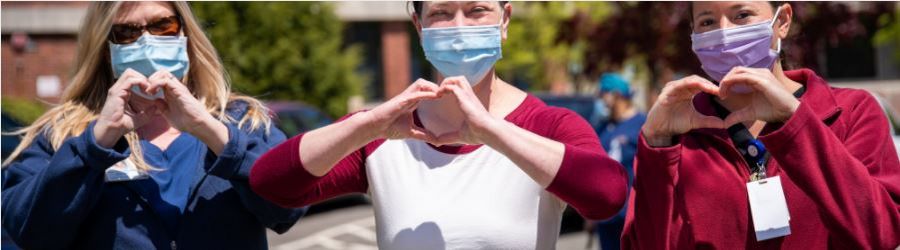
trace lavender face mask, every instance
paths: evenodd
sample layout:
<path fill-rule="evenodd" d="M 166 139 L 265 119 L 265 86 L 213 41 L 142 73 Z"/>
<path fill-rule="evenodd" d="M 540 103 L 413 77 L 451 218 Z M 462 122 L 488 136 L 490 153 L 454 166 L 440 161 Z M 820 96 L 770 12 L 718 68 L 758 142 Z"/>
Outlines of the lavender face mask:
<path fill-rule="evenodd" d="M 777 50 L 771 50 L 771 41 L 774 34 L 773 25 L 780 11 L 780 7 L 776 12 L 772 20 L 755 24 L 743 25 L 726 29 L 720 29 L 691 35 L 692 49 L 702 64 L 702 69 L 712 78 L 718 82 L 734 67 L 739 66 L 754 68 L 771 68 L 777 58 L 781 48 L 781 39 L 777 39 Z"/>

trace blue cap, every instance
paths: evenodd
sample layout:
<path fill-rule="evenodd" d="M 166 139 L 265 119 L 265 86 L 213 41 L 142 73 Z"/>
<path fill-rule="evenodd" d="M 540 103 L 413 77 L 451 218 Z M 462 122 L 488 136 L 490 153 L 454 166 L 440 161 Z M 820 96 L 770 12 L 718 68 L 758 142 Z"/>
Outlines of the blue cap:
<path fill-rule="evenodd" d="M 604 73 L 600 78 L 598 82 L 598 88 L 601 93 L 612 92 L 616 92 L 620 94 L 625 97 L 630 97 L 632 93 L 630 86 L 627 80 L 623 78 L 620 74 L 614 73 Z"/>

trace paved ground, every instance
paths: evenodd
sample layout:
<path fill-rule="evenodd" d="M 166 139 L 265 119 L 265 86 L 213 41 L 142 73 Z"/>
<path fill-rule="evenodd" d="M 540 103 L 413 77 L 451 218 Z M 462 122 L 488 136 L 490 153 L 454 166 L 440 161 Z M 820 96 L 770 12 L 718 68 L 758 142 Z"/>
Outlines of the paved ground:
<path fill-rule="evenodd" d="M 286 234 L 278 235 L 269 231 L 269 240 L 270 248 L 274 250 L 329 250 L 333 249 L 348 250 L 360 250 L 377 249 L 373 212 L 371 206 L 365 205 L 360 205 L 312 215 L 305 217 Z M 584 249 L 587 242 L 587 235 L 582 232 L 561 235 L 556 248 L 563 250 L 571 249 L 576 250 Z"/>

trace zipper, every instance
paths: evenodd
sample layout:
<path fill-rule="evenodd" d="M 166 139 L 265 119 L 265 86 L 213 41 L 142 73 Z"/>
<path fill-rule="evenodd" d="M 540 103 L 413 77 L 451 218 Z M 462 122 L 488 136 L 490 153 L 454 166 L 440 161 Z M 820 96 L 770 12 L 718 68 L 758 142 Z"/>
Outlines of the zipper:
<path fill-rule="evenodd" d="M 715 136 L 707 135 L 722 144 L 726 145 L 731 158 L 738 158 L 738 171 L 740 176 L 744 177 L 745 181 L 749 182 L 751 177 L 753 173 L 750 172 L 750 167 L 744 159 L 741 154 L 733 144 L 733 143 L 730 139 L 724 140 Z M 769 169 L 769 160 L 764 165 L 767 173 Z M 726 160 L 729 160 L 726 156 Z"/>

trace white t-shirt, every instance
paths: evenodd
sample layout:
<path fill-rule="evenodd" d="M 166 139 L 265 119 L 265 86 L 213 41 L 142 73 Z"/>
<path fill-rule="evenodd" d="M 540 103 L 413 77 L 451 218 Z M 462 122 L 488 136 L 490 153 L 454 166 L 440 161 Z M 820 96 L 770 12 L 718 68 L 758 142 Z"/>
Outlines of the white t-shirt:
<path fill-rule="evenodd" d="M 556 244 L 560 228 L 560 223 L 565 204 L 552 194 L 546 191 L 505 156 L 490 147 L 482 146 L 469 153 L 458 155 L 444 153 L 421 141 L 415 140 L 388 140 L 378 147 L 365 161 L 369 185 L 369 191 L 375 211 L 378 244 L 380 249 L 552 249 Z"/>

